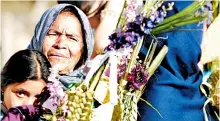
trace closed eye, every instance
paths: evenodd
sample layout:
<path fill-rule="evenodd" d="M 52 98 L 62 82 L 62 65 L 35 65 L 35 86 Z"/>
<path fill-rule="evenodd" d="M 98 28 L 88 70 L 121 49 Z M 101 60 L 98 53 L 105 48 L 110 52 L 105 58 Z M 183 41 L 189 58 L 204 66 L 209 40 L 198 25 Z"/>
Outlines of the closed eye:
<path fill-rule="evenodd" d="M 56 36 L 60 34 L 60 32 L 58 32 L 55 30 L 52 29 L 48 31 L 47 36 Z"/>
<path fill-rule="evenodd" d="M 73 38 L 69 38 L 72 40 L 78 42 L 80 40 Z"/>
<path fill-rule="evenodd" d="M 69 34 L 68 36 L 68 34 L 66 35 L 71 41 L 75 41 L 78 42 L 80 40 L 76 39 L 78 38 L 73 35 Z"/>
<path fill-rule="evenodd" d="M 57 36 L 57 33 L 49 33 L 46 35 L 51 36 Z"/>

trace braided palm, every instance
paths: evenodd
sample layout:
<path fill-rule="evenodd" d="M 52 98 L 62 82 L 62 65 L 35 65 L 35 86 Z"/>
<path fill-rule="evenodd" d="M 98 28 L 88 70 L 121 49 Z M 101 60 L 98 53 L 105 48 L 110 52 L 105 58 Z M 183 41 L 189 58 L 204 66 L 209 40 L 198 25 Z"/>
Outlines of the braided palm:
<path fill-rule="evenodd" d="M 113 118 L 112 116 L 112 121 L 137 121 L 137 116 L 138 112 L 137 107 L 137 103 L 138 101 L 134 92 L 132 92 L 125 90 L 120 87 L 119 88 L 119 99 L 118 104 L 114 107 Z"/>
<path fill-rule="evenodd" d="M 212 88 L 210 90 L 211 94 L 210 92 L 210 96 L 213 100 L 212 105 L 215 106 L 219 111 L 219 108 L 220 104 L 219 106 L 220 100 L 220 78 L 219 80 L 220 74 L 220 70 L 218 69 L 219 70 L 214 70 L 211 75 L 209 79 L 210 83 L 212 86 Z"/>
<path fill-rule="evenodd" d="M 94 92 L 88 90 L 84 91 L 84 86 L 82 85 L 78 87 L 76 87 L 74 86 L 65 93 L 68 95 L 68 101 L 64 104 L 61 106 L 57 108 L 57 113 L 62 115 L 60 116 L 64 118 L 65 118 L 66 121 L 90 121 L 91 117 L 92 110 L 93 96 Z M 64 107 L 67 106 L 68 108 L 68 112 L 64 114 L 63 112 L 62 114 L 62 107 Z M 57 120 L 58 119 L 54 118 L 53 121 Z"/>
<path fill-rule="evenodd" d="M 136 96 L 132 93 L 130 92 L 128 92 L 124 94 L 123 98 L 122 102 L 123 100 L 123 113 L 124 111 L 123 116 L 123 121 L 137 121 L 137 111 L 138 113 L 137 106 L 137 100 Z"/>

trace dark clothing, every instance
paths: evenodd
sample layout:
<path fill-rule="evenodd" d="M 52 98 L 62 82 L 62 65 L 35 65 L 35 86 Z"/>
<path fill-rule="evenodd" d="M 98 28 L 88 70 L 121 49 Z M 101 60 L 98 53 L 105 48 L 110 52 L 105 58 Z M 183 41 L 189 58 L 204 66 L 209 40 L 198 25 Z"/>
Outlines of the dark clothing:
<path fill-rule="evenodd" d="M 139 106 L 139 110 L 141 117 L 139 117 L 139 120 L 144 121 L 203 121 L 204 117 L 203 110 L 202 110 L 206 97 L 201 93 L 200 89 L 200 85 L 202 81 L 203 76 L 200 70 L 197 65 L 200 59 L 201 54 L 201 50 L 200 45 L 202 40 L 203 32 L 203 23 L 199 27 L 197 22 L 196 24 L 187 25 L 179 28 L 182 29 L 194 29 L 190 31 L 175 31 L 162 34 L 157 37 L 169 37 L 165 40 L 158 40 L 162 43 L 168 45 L 168 52 L 162 63 L 157 70 L 150 80 L 145 92 L 142 97 L 143 98 L 154 106 L 161 114 L 163 117 L 162 119 L 157 112 L 152 108 L 142 101 L 140 101 Z M 175 8 L 168 14 L 171 15 L 180 11 L 192 3 L 192 1 L 174 1 Z M 146 48 L 142 48 L 142 52 L 146 54 Z M 214 119 L 211 120 L 214 121 Z"/>
<path fill-rule="evenodd" d="M 43 118 L 42 119 L 43 112 L 43 108 L 42 110 L 41 106 L 27 105 L 22 105 L 24 106 L 19 106 L 10 108 L 7 112 L 7 114 L 5 113 L 3 118 L 2 121 L 45 121 L 43 120 L 47 121 Z M 3 112 L 2 113 L 3 115 Z"/>

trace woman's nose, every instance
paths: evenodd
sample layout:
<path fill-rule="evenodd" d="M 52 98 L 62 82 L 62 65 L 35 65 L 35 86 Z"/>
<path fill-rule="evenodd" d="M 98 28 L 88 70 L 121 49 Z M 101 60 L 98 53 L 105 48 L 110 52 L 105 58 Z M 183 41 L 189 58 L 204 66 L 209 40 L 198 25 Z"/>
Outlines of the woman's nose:
<path fill-rule="evenodd" d="M 66 36 L 62 34 L 63 35 L 60 35 L 57 39 L 55 45 L 54 43 L 55 48 L 62 49 L 66 49 L 66 45 L 67 37 Z"/>

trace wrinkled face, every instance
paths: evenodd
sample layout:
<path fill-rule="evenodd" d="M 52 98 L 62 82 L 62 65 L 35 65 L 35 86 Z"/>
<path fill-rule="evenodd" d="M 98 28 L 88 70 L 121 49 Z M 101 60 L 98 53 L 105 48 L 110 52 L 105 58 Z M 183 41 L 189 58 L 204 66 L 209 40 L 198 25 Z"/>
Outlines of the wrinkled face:
<path fill-rule="evenodd" d="M 2 89 L 3 93 L 3 102 L 7 109 L 8 109 L 15 106 L 28 105 L 34 104 L 35 101 L 39 96 L 43 90 L 43 89 L 46 85 L 45 81 L 41 80 L 27 80 L 27 81 L 20 83 L 16 83 L 10 84 L 4 88 Z"/>
<path fill-rule="evenodd" d="M 50 62 L 52 66 L 58 65 L 58 69 L 60 74 L 64 74 L 71 73 L 81 57 L 83 52 L 83 46 L 84 46 L 83 42 L 83 38 L 80 21 L 78 19 L 75 15 L 71 15 L 68 13 L 64 13 L 59 14 L 58 16 L 53 24 L 49 30 L 43 42 L 43 52 L 46 56 Z"/>

